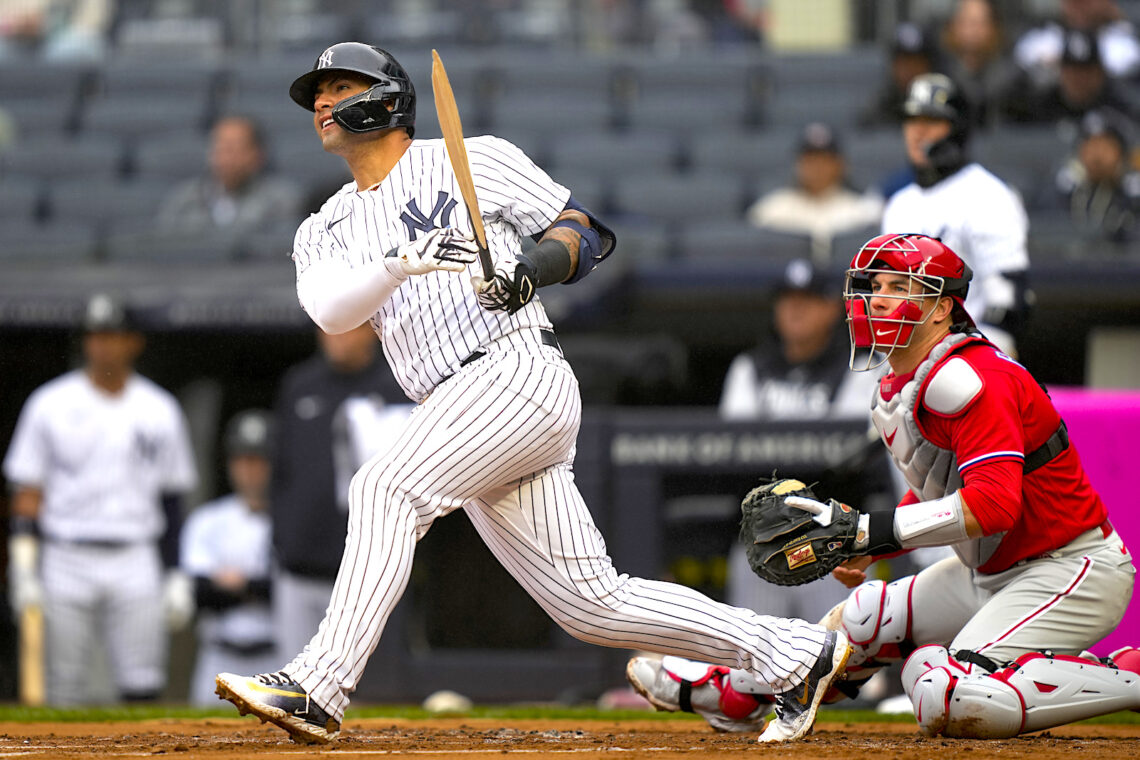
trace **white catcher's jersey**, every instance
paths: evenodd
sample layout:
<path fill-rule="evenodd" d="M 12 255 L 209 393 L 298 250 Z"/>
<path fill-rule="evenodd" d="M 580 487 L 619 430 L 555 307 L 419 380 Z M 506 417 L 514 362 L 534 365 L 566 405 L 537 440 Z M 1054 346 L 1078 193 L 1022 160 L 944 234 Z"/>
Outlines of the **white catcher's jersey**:
<path fill-rule="evenodd" d="M 354 181 L 345 185 L 299 227 L 292 252 L 299 279 L 311 263 L 333 256 L 356 268 L 435 228 L 451 226 L 472 235 L 472 227 L 442 139 L 414 141 L 385 179 L 373 188 L 359 192 Z M 453 374 L 473 351 L 508 333 L 524 327 L 548 328 L 552 327 L 538 296 L 514 315 L 487 311 L 478 304 L 469 277 L 481 272 L 477 262 L 462 273 L 440 271 L 408 278 L 372 319 L 396 379 L 410 399 L 421 402 L 439 382 Z M 515 256 L 522 251 L 522 235 L 535 235 L 546 229 L 564 208 L 571 192 L 554 181 L 513 144 L 492 136 L 467 138 L 465 142 L 490 250 L 497 267 L 512 270 Z"/>
<path fill-rule="evenodd" d="M 188 517 L 181 535 L 181 568 L 192 576 L 209 577 L 223 570 L 234 570 L 249 578 L 267 579 L 270 575 L 271 551 L 271 524 L 268 512 L 254 512 L 234 493 L 199 506 Z M 244 644 L 275 640 L 275 635 L 269 603 L 242 604 L 203 618 L 198 635 L 205 640 Z"/>
<path fill-rule="evenodd" d="M 63 540 L 138 542 L 158 539 L 166 525 L 160 502 L 161 493 L 189 491 L 197 480 L 185 418 L 174 397 L 151 381 L 136 374 L 130 378 L 122 392 L 114 397 L 97 388 L 82 370 L 74 370 L 43 385 L 30 396 L 23 409 L 4 463 L 5 476 L 14 484 L 39 487 L 43 492 L 39 525 L 45 537 Z"/>
<path fill-rule="evenodd" d="M 1013 304 L 1012 284 L 997 275 L 1003 272 L 1021 272 L 1028 268 L 1027 238 L 1028 221 L 1022 202 L 1016 193 L 995 176 L 978 164 L 972 163 L 927 189 L 913 183 L 903 188 L 890 198 L 884 211 L 882 233 L 919 233 L 938 237 L 973 269 L 974 276 L 965 305 L 970 315 L 980 323 L 987 308 L 994 304 L 1002 308 Z"/>

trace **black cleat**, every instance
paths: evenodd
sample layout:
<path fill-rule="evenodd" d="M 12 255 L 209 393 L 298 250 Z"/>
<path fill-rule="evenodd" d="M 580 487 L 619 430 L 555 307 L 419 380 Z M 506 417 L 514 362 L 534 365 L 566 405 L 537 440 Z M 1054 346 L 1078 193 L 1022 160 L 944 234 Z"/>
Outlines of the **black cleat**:
<path fill-rule="evenodd" d="M 219 674 L 216 678 L 216 694 L 222 699 L 232 702 L 237 708 L 240 715 L 253 714 L 264 722 L 268 721 L 287 731 L 294 742 L 305 744 L 321 744 L 335 741 L 339 735 L 340 724 L 312 701 L 306 691 L 283 672 L 278 672 L 247 677 L 228 673 Z"/>
<path fill-rule="evenodd" d="M 780 742 L 797 740 L 808 734 L 813 728 L 818 708 L 833 682 L 842 675 L 852 650 L 847 638 L 842 632 L 829 631 L 819 658 L 801 685 L 776 697 L 776 719 L 772 720 L 759 738 L 760 742 Z"/>

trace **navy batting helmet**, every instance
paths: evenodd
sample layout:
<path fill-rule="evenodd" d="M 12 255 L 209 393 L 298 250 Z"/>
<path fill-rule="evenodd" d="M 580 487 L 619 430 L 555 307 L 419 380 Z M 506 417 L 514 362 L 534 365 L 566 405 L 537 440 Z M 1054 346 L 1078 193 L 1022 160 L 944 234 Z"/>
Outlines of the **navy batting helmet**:
<path fill-rule="evenodd" d="M 919 75 L 911 82 L 903 108 L 905 117 L 923 116 L 948 120 L 952 126 L 952 133 L 962 136 L 960 142 L 964 142 L 970 126 L 970 106 L 959 88 L 949 76 L 937 73 Z"/>
<path fill-rule="evenodd" d="M 409 136 L 414 136 L 416 95 L 413 85 L 406 71 L 391 54 L 380 48 L 357 42 L 343 42 L 329 47 L 318 57 L 312 70 L 297 78 L 290 87 L 289 93 L 294 102 L 313 112 L 317 82 L 330 72 L 345 72 L 362 75 L 377 82 L 367 91 L 341 101 L 331 111 L 335 122 L 348 131 L 360 133 L 402 126 L 407 129 Z M 384 104 L 391 100 L 391 109 Z"/>
<path fill-rule="evenodd" d="M 272 448 L 273 436 L 273 424 L 271 415 L 266 411 L 258 409 L 250 409 L 238 413 L 229 422 L 226 428 L 224 440 L 225 450 L 228 457 L 251 455 L 269 457 Z"/>

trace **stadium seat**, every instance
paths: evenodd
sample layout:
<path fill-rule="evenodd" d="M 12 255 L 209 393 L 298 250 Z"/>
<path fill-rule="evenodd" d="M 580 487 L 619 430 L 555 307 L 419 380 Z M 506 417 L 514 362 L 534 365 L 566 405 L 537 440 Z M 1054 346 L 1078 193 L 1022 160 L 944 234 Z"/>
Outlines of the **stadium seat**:
<path fill-rule="evenodd" d="M 0 171 L 6 179 L 37 180 L 51 181 L 82 178 L 94 181 L 118 177 L 122 173 L 124 152 L 122 141 L 106 136 L 91 136 L 74 139 L 36 139 L 21 143 L 18 150 L 8 151 L 0 157 Z"/>
<path fill-rule="evenodd" d="M 888 176 L 907 165 L 907 159 L 900 129 L 886 129 L 866 132 L 841 132 L 840 137 L 844 155 L 848 169 L 848 178 L 851 184 L 861 190 L 873 187 L 879 187 Z"/>
<path fill-rule="evenodd" d="M 663 173 L 675 170 L 677 162 L 677 145 L 674 136 L 662 133 L 613 135 L 596 133 L 583 133 L 564 137 L 552 143 L 549 154 L 550 165 L 556 171 L 569 171 L 592 172 L 606 179 L 641 173 Z"/>
<path fill-rule="evenodd" d="M 585 206 L 592 212 L 601 216 L 605 222 L 609 207 L 609 182 L 605 181 L 598 173 L 589 170 L 569 168 L 564 170 L 552 167 L 547 171 L 553 179 L 569 189 L 576 200 Z"/>
<path fill-rule="evenodd" d="M 610 103 L 604 99 L 582 100 L 569 99 L 557 93 L 548 93 L 542 96 L 504 92 L 501 96 L 489 102 L 484 123 L 487 131 L 493 134 L 500 134 L 509 129 L 539 131 L 554 139 L 564 135 L 581 133 L 584 125 L 589 125 L 590 132 L 605 130 L 613 124 L 613 116 Z M 464 116 L 465 128 L 468 119 Z M 463 104 L 459 104 L 463 115 Z"/>
<path fill-rule="evenodd" d="M 46 92 L 39 95 L 24 95 L 0 97 L 0 108 L 6 120 L 10 120 L 15 130 L 16 140 L 20 142 L 31 140 L 51 138 L 63 139 L 69 137 L 74 128 L 79 108 L 78 99 L 65 92 Z"/>
<path fill-rule="evenodd" d="M 744 201 L 741 184 L 733 177 L 727 177 L 721 173 L 650 173 L 617 178 L 614 183 L 613 205 L 615 213 L 628 218 L 630 222 L 655 220 L 663 224 L 671 224 L 697 218 L 730 222 L 742 217 Z"/>
<path fill-rule="evenodd" d="M 128 223 L 117 227 L 106 235 L 103 246 L 105 258 L 112 262 L 150 262 L 155 263 L 192 262 L 213 264 L 230 261 L 236 258 L 239 248 L 239 239 L 231 233 L 203 231 L 192 235 L 180 232 L 167 232 L 149 229 L 140 230 L 134 225 Z"/>
<path fill-rule="evenodd" d="M 661 225 L 631 224 L 617 220 L 611 225 L 617 239 L 616 261 L 624 262 L 627 266 L 643 262 L 653 262 L 671 258 L 674 253 L 674 239 Z"/>
<path fill-rule="evenodd" d="M 679 238 L 679 251 L 681 258 L 694 261 L 707 260 L 713 261 L 734 260 L 769 260 L 784 261 L 796 258 L 810 258 L 812 254 L 811 241 L 807 235 L 784 232 L 765 228 L 758 228 L 743 221 L 728 221 L 717 223 L 700 221 L 682 226 Z"/>
<path fill-rule="evenodd" d="M 875 224 L 839 233 L 833 236 L 831 242 L 831 262 L 837 266 L 844 267 L 849 263 L 856 253 L 867 241 L 880 234 L 881 225 Z"/>
<path fill-rule="evenodd" d="M 236 257 L 242 260 L 266 261 L 279 263 L 283 266 L 289 266 L 294 238 L 296 231 L 291 225 L 278 225 L 273 229 L 243 234 L 237 243 Z"/>
<path fill-rule="evenodd" d="M 0 260 L 47 264 L 54 263 L 92 261 L 97 256 L 98 237 L 92 226 L 83 222 L 69 221 L 41 225 L 28 221 L 4 220 L 3 233 L 0 237 Z"/>
<path fill-rule="evenodd" d="M 763 124 L 768 127 L 792 126 L 799 127 L 812 121 L 822 121 L 838 127 L 853 123 L 870 96 L 862 89 L 843 84 L 823 83 L 812 86 L 800 88 L 778 87 L 767 100 L 763 114 Z"/>
<path fill-rule="evenodd" d="M 886 56 L 882 48 L 875 46 L 865 46 L 846 50 L 823 53 L 781 53 L 767 58 L 765 64 L 774 89 L 799 90 L 827 83 L 846 86 L 861 91 L 869 99 L 886 74 L 885 64 Z"/>
<path fill-rule="evenodd" d="M 13 221 L 31 222 L 36 220 L 39 214 L 42 195 L 38 182 L 10 182 L 0 181 L 0 221 L 4 222 Z"/>
<path fill-rule="evenodd" d="M 88 103 L 80 115 L 79 128 L 83 134 L 106 134 L 131 139 L 153 136 L 161 132 L 183 132 L 189 129 L 201 129 L 205 127 L 209 116 L 208 103 L 205 97 L 170 95 L 132 95 L 112 96 L 95 99 Z"/>
<path fill-rule="evenodd" d="M 202 132 L 195 129 L 183 132 L 164 133 L 149 139 L 140 139 L 129 152 L 130 173 L 141 180 L 163 178 L 171 181 L 178 181 L 200 175 L 206 171 L 208 156 L 208 137 Z"/>
<path fill-rule="evenodd" d="M 697 132 L 687 140 L 685 153 L 692 171 L 731 171 L 755 178 L 777 174 L 783 180 L 791 179 L 799 127 L 787 126 L 759 131 L 733 130 Z"/>
<path fill-rule="evenodd" d="M 94 82 L 95 98 L 108 98 L 140 97 L 146 95 L 164 97 L 175 95 L 198 102 L 213 97 L 220 77 L 220 67 L 212 59 L 181 58 L 173 59 L 152 55 L 131 55 L 111 58 L 99 66 Z"/>
<path fill-rule="evenodd" d="M 611 59 L 602 57 L 590 57 L 529 50 L 518 52 L 507 52 L 495 58 L 484 71 L 488 85 L 496 93 L 538 96 L 557 93 L 576 101 L 587 99 L 609 99 L 613 93 L 615 67 Z"/>
<path fill-rule="evenodd" d="M 104 230 L 111 226 L 132 222 L 140 226 L 152 223 L 161 204 L 170 190 L 171 184 L 164 180 L 117 182 L 93 182 L 84 178 L 53 183 L 49 188 L 47 202 L 48 219 L 53 223 L 63 220 L 73 220 L 85 222 L 100 230 Z"/>

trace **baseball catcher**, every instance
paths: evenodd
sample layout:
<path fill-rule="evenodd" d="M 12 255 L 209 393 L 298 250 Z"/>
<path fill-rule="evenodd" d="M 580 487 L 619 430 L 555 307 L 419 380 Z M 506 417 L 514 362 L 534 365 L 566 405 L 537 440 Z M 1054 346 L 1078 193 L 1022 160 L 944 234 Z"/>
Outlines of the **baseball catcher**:
<path fill-rule="evenodd" d="M 857 370 L 890 363 L 871 401 L 871 420 L 909 489 L 895 509 L 864 513 L 833 500 L 823 502 L 798 481 L 780 480 L 761 486 L 745 498 L 743 533 L 755 572 L 772 583 L 805 583 L 829 572 L 854 591 L 822 619 L 823 626 L 845 632 L 855 649 L 838 690 L 845 694 L 885 665 L 902 661 L 901 682 L 924 734 L 968 738 L 1007 738 L 1124 709 L 1140 710 L 1140 650 L 1127 646 L 1101 660 L 1087 651 L 1117 627 L 1130 601 L 1135 573 L 1131 555 L 1109 520 L 1108 510 L 1090 480 L 1050 398 L 1029 372 L 980 334 L 965 305 L 972 271 L 956 253 L 936 238 L 913 234 L 885 234 L 868 241 L 850 261 L 844 295 L 852 350 L 850 367 Z M 653 689 L 653 704 L 679 704 L 675 693 L 716 726 L 713 716 L 752 718 L 740 705 L 758 704 L 757 689 L 735 671 L 721 675 L 692 663 L 662 662 L 655 670 L 637 657 L 628 670 Z M 951 546 L 955 555 L 891 583 L 867 579 L 864 570 L 879 555 L 932 546 Z"/>

